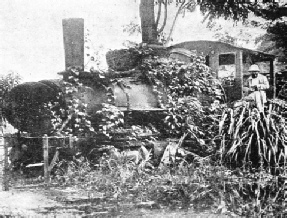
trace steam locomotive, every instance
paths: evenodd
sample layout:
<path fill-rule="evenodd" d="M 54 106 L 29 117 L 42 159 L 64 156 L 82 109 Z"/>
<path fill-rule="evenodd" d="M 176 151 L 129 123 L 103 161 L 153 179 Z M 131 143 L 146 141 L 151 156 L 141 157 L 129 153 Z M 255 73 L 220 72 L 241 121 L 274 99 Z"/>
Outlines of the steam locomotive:
<path fill-rule="evenodd" d="M 89 69 L 84 68 L 86 60 L 85 49 L 85 45 L 84 20 L 76 18 L 63 20 L 63 33 L 66 70 L 58 74 L 63 76 L 63 80 L 44 80 L 37 82 L 32 82 L 21 84 L 12 89 L 8 97 L 10 102 L 6 106 L 6 114 L 9 122 L 21 131 L 36 133 L 40 135 L 47 134 L 51 128 L 51 124 L 48 118 L 41 116 L 41 110 L 39 110 L 43 104 L 54 100 L 57 95 L 61 90 L 62 82 L 68 80 L 70 75 L 68 71 L 72 67 L 78 67 L 82 69 L 79 73 L 78 78 L 87 88 L 82 90 L 79 96 L 88 106 L 88 113 L 93 117 L 100 108 L 106 97 L 104 88 L 99 86 L 97 74 L 91 73 Z M 155 46 L 155 49 L 159 56 L 168 56 L 186 62 L 190 62 L 193 55 L 202 55 L 206 57 L 206 63 L 217 75 L 217 77 L 223 81 L 223 86 L 228 100 L 233 101 L 241 99 L 244 94 L 244 81 L 248 76 L 246 68 L 252 63 L 260 63 L 262 71 L 269 78 L 270 90 L 268 91 L 269 97 L 274 97 L 276 93 L 276 89 L 274 68 L 274 62 L 275 56 L 266 53 L 238 47 L 221 42 L 205 41 L 191 41 L 177 44 L 167 48 L 163 47 Z M 157 98 L 154 93 L 151 86 L 138 80 L 138 76 L 141 72 L 135 69 L 143 57 L 132 49 L 109 51 L 106 56 L 110 70 L 107 74 L 108 77 L 120 78 L 129 88 L 124 90 L 120 85 L 115 85 L 111 86 L 115 97 L 115 104 L 121 111 L 148 112 L 161 111 Z M 228 74 L 229 82 L 225 83 L 224 76 Z M 61 104 L 65 105 L 65 99 L 61 99 Z"/>
<path fill-rule="evenodd" d="M 63 27 L 66 71 L 58 73 L 63 76 L 63 80 L 44 80 L 37 82 L 30 82 L 18 85 L 12 89 L 8 96 L 4 110 L 7 120 L 21 132 L 27 132 L 37 136 L 41 136 L 51 133 L 52 127 L 50 117 L 44 116 L 43 109 L 43 105 L 47 103 L 55 100 L 59 101 L 61 106 L 65 108 L 66 102 L 66 98 L 56 99 L 62 90 L 63 82 L 68 80 L 71 75 L 69 70 L 73 67 L 77 67 L 81 69 L 77 77 L 85 86 L 77 96 L 86 104 L 88 113 L 93 119 L 103 103 L 106 99 L 106 92 L 105 87 L 99 85 L 98 79 L 98 74 L 84 68 L 85 56 L 85 52 L 84 19 L 63 19 Z M 222 42 L 200 41 L 190 41 L 181 43 L 167 48 L 155 46 L 159 56 L 175 58 L 184 62 L 190 62 L 193 55 L 202 55 L 206 57 L 206 63 L 217 75 L 219 79 L 228 72 L 231 75 L 229 83 L 222 83 L 228 100 L 233 101 L 241 99 L 244 93 L 244 79 L 248 76 L 244 71 L 252 63 L 260 63 L 264 61 L 270 64 L 265 71 L 265 65 L 262 65 L 271 85 L 269 92 L 269 97 L 274 97 L 275 93 L 275 76 L 273 64 L 275 56 L 265 53 L 237 47 Z M 159 116 L 151 116 L 155 113 L 162 113 L 163 109 L 159 107 L 157 98 L 149 84 L 144 83 L 138 79 L 141 72 L 136 68 L 143 56 L 131 49 L 112 51 L 107 53 L 107 62 L 110 68 L 106 76 L 109 78 L 116 78 L 122 80 L 129 88 L 124 90 L 121 86 L 117 84 L 113 85 L 105 84 L 112 89 L 115 96 L 115 104 L 119 109 L 125 113 L 133 113 L 133 122 L 140 124 L 157 123 L 155 117 L 159 118 Z"/>

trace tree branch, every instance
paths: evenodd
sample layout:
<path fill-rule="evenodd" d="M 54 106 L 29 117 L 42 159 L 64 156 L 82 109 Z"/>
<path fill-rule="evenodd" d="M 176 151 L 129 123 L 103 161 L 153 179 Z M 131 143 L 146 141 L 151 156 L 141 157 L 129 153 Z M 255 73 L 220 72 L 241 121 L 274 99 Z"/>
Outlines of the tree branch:
<path fill-rule="evenodd" d="M 165 0 L 165 4 L 163 1 L 164 7 L 164 18 L 163 23 L 160 29 L 158 29 L 158 34 L 162 32 L 166 24 L 167 18 L 167 0 Z"/>
<path fill-rule="evenodd" d="M 171 36 L 173 32 L 178 16 L 181 11 L 184 7 L 185 4 L 185 0 L 183 0 L 179 8 L 173 21 L 172 26 L 170 30 L 170 32 L 168 36 L 167 40 L 165 44 L 167 45 L 171 39 Z"/>
<path fill-rule="evenodd" d="M 202 22 L 203 23 L 210 17 L 211 13 L 210 10 L 209 12 L 205 14 L 203 19 Z"/>

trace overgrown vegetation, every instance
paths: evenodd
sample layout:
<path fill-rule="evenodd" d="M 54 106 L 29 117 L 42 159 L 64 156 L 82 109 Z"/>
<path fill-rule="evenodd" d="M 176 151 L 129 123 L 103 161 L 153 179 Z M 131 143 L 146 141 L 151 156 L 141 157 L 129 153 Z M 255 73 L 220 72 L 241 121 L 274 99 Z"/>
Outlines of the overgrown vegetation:
<path fill-rule="evenodd" d="M 284 203 L 284 177 L 280 177 L 272 176 L 267 172 L 263 170 L 259 172 L 242 171 L 241 169 L 232 170 L 205 159 L 201 158 L 192 163 L 187 163 L 181 158 L 179 164 L 172 166 L 162 165 L 161 167 L 153 169 L 138 165 L 125 159 L 115 159 L 111 156 L 103 156 L 99 165 L 92 169 L 90 164 L 83 159 L 76 162 L 70 163 L 66 173 L 57 177 L 58 181 L 63 185 L 75 186 L 80 190 L 84 190 L 86 195 L 92 199 L 99 198 L 107 202 L 118 202 L 121 204 L 145 205 L 149 208 L 155 208 L 191 209 L 197 212 L 202 212 L 207 210 L 219 214 L 224 214 L 232 216 L 239 216 L 255 217 L 266 216 L 270 217 L 286 215 Z"/>
<path fill-rule="evenodd" d="M 56 101 L 48 103 L 45 109 L 52 121 L 54 131 L 63 135 L 71 134 L 82 137 L 91 136 L 77 145 L 89 150 L 82 152 L 83 156 L 72 161 L 61 160 L 55 168 L 53 180 L 60 185 L 73 186 L 84 192 L 92 199 L 96 197 L 106 201 L 126 203 L 137 205 L 148 205 L 152 208 L 161 208 L 192 209 L 196 211 L 203 211 L 207 210 L 220 214 L 254 217 L 266 216 L 273 217 L 286 215 L 285 204 L 284 183 L 286 179 L 286 129 L 285 112 L 286 104 L 282 101 L 271 102 L 265 113 L 260 114 L 254 106 L 248 102 L 240 101 L 237 107 L 232 107 L 222 104 L 222 95 L 219 84 L 208 67 L 204 65 L 204 59 L 200 57 L 194 57 L 190 64 L 186 64 L 173 60 L 150 57 L 144 60 L 140 68 L 142 73 L 141 80 L 152 86 L 154 92 L 157 96 L 158 104 L 163 110 L 163 119 L 160 124 L 161 128 L 157 129 L 152 125 L 147 126 L 133 125 L 127 122 L 128 117 L 115 106 L 115 95 L 107 84 L 111 83 L 116 84 L 123 89 L 129 88 L 118 79 L 101 76 L 97 83 L 106 90 L 106 100 L 97 114 L 98 118 L 98 126 L 92 127 L 86 106 L 78 93 L 84 86 L 77 77 L 78 72 L 75 68 L 73 73 L 64 84 L 63 88 L 66 101 L 64 107 Z M 111 146 L 116 134 L 126 137 L 121 142 L 126 149 L 134 142 L 140 142 L 141 150 L 122 150 Z M 94 136 L 104 136 L 104 140 L 110 140 L 109 144 L 101 144 L 96 140 L 92 140 Z M 141 138 L 142 133 L 160 133 L 160 138 L 153 137 Z M 168 143 L 157 143 L 159 139 Z M 97 155 L 90 155 L 95 151 Z M 90 157 L 99 158 L 95 160 Z"/>
<path fill-rule="evenodd" d="M 57 96 L 55 100 L 44 104 L 45 111 L 45 115 L 51 118 L 52 129 L 50 134 L 61 135 L 67 135 L 71 134 L 78 137 L 82 136 L 89 135 L 94 132 L 94 128 L 91 125 L 90 117 L 87 112 L 87 104 L 82 100 L 82 96 L 85 91 L 88 87 L 84 86 L 82 82 L 75 75 L 79 74 L 79 69 L 73 68 L 69 70 L 71 73 L 67 80 L 63 81 L 61 85 L 61 89 Z"/>
<path fill-rule="evenodd" d="M 146 60 L 143 65 L 145 76 L 149 82 L 153 87 L 153 89 L 157 96 L 159 105 L 166 110 L 163 123 L 162 134 L 171 137 L 179 138 L 187 133 L 187 139 L 192 139 L 194 144 L 198 144 L 201 148 L 202 152 L 206 155 L 213 149 L 212 144 L 206 145 L 207 141 L 212 142 L 217 135 L 217 130 L 218 128 L 217 121 L 223 107 L 218 103 L 223 101 L 223 94 L 220 88 L 220 84 L 211 71 L 210 68 L 205 65 L 205 57 L 198 57 L 193 57 L 191 63 L 183 63 L 175 60 L 151 58 Z"/>
<path fill-rule="evenodd" d="M 241 101 L 239 107 L 232 107 L 222 104 L 219 84 L 214 78 L 203 57 L 193 57 L 190 65 L 171 60 L 163 60 L 153 56 L 143 61 L 130 62 L 130 68 L 140 63 L 141 81 L 150 84 L 157 96 L 158 104 L 163 110 L 164 119 L 160 121 L 161 128 L 157 129 L 152 124 L 148 126 L 132 125 L 125 121 L 124 113 L 115 106 L 115 97 L 110 84 L 116 84 L 126 94 L 128 111 L 129 109 L 129 96 L 125 91 L 128 87 L 117 78 L 110 78 L 92 69 L 91 73 L 97 78 L 94 82 L 106 91 L 106 100 L 97 112 L 98 122 L 93 127 L 88 113 L 88 109 L 81 96 L 88 87 L 79 80 L 78 75 L 81 70 L 74 68 L 69 69 L 71 74 L 62 84 L 62 90 L 58 96 L 58 89 L 54 89 L 51 83 L 44 81 L 40 84 L 30 83 L 29 86 L 41 91 L 32 96 L 30 91 L 24 88 L 13 93 L 13 99 L 21 98 L 19 110 L 13 112 L 16 116 L 7 113 L 18 129 L 25 131 L 29 125 L 37 129 L 36 123 L 40 127 L 47 125 L 48 133 L 63 136 L 71 134 L 78 137 L 88 137 L 82 141 L 82 145 L 91 151 L 81 152 L 83 156 L 72 161 L 63 160 L 58 163 L 53 178 L 59 185 L 74 186 L 83 191 L 92 199 L 99 198 L 105 202 L 110 201 L 115 202 L 132 203 L 136 205 L 149 205 L 153 208 L 167 207 L 193 210 L 198 211 L 211 210 L 215 213 L 232 216 L 261 217 L 285 217 L 287 214 L 285 202 L 287 197 L 285 192 L 287 180 L 286 165 L 287 154 L 286 135 L 286 113 L 281 112 L 287 108 L 285 102 L 270 102 L 264 113 L 260 113 L 251 103 Z M 210 21 L 218 17 L 231 18 L 235 21 L 246 21 L 249 13 L 272 20 L 286 16 L 286 5 L 277 3 L 254 3 L 247 1 L 183 1 L 175 1 L 178 8 L 175 20 L 180 13 L 186 11 L 194 11 L 196 3 L 200 5 L 200 9 Z M 171 33 L 166 40 L 162 33 L 167 17 L 167 6 L 174 1 L 161 0 L 141 0 L 140 5 L 143 39 L 143 43 L 158 43 L 161 37 L 164 44 L 171 40 Z M 276 39 L 276 46 L 285 47 L 284 34 L 286 23 L 275 23 L 275 26 L 270 24 L 269 31 Z M 132 141 L 140 141 L 141 149 L 121 151 L 111 145 L 116 132 L 124 136 L 124 148 L 129 147 Z M 169 141 L 159 149 L 155 144 L 157 138 L 149 137 L 142 140 L 141 133 L 161 133 L 161 140 Z M 96 151 L 104 154 L 95 161 L 89 156 L 96 146 Z M 101 144 L 96 140 L 90 140 L 95 136 L 103 136 L 110 144 Z M 162 8 L 164 12 L 163 24 L 160 28 L 159 24 Z M 142 51 L 136 51 L 130 54 L 142 58 Z M 159 11 L 155 20 L 154 8 L 155 2 Z M 16 104 L 11 101 L 7 108 Z M 155 164 L 154 158 L 159 159 L 159 163 Z M 121 61 L 114 64 L 121 67 Z M 170 32 L 174 29 L 174 21 Z M 156 155 L 155 149 L 160 150 Z M 44 98 L 46 104 L 42 105 Z M 135 30 L 133 25 L 131 31 Z"/>
<path fill-rule="evenodd" d="M 265 216 L 269 217 L 286 215 L 284 203 L 286 197 L 284 193 L 286 152 L 285 148 L 286 134 L 283 101 L 271 102 L 264 115 L 259 113 L 252 103 L 241 101 L 238 107 L 232 107 L 212 102 L 216 100 L 220 101 L 222 95 L 217 82 L 209 70 L 203 63 L 203 59 L 195 57 L 191 65 L 169 60 L 147 59 L 141 67 L 144 73 L 143 80 L 153 86 L 153 90 L 157 94 L 159 105 L 166 110 L 161 132 L 170 137 L 177 138 L 176 142 L 170 143 L 163 149 L 159 166 L 153 164 L 156 157 L 154 146 L 148 158 L 135 160 L 136 153 L 120 152 L 111 147 L 105 150 L 104 154 L 96 165 L 91 164 L 88 160 L 82 159 L 68 164 L 63 172 L 57 175 L 57 181 L 66 185 L 76 185 L 79 189 L 86 190 L 89 196 L 98 196 L 107 201 L 115 201 L 123 203 L 144 204 L 150 204 L 151 208 L 167 207 L 172 208 L 188 208 L 197 211 L 211 210 L 215 213 L 233 216 L 243 216 L 254 217 Z M 99 113 L 103 115 L 100 131 L 105 134 L 122 129 L 125 125 L 123 115 L 111 104 L 105 103 L 103 109 Z M 133 134 L 133 138 L 137 140 L 137 134 Z M 185 146 L 184 141 L 192 141 Z M 200 152 L 195 151 L 195 147 L 200 148 Z M 165 87 L 166 97 L 163 93 Z"/>

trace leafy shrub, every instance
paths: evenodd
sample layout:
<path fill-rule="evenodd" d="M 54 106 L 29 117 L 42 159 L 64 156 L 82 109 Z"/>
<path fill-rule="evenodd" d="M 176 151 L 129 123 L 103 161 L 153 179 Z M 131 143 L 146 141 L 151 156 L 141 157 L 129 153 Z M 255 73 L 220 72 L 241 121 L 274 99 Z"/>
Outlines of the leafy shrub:
<path fill-rule="evenodd" d="M 219 82 L 212 73 L 209 67 L 205 65 L 205 57 L 193 57 L 190 63 L 184 63 L 169 59 L 162 59 L 152 58 L 145 60 L 142 66 L 146 81 L 153 86 L 153 89 L 158 98 L 158 103 L 162 108 L 166 109 L 164 124 L 160 132 L 169 137 L 180 137 L 185 133 L 189 133 L 188 138 L 193 139 L 198 145 L 205 145 L 206 138 L 212 140 L 217 135 L 218 127 L 217 122 L 222 110 L 220 105 L 216 103 L 213 104 L 214 101 L 219 103 L 221 100 L 223 95 L 221 91 Z M 209 152 L 202 152 L 206 154 Z M 205 150 L 209 149 L 208 146 Z"/>

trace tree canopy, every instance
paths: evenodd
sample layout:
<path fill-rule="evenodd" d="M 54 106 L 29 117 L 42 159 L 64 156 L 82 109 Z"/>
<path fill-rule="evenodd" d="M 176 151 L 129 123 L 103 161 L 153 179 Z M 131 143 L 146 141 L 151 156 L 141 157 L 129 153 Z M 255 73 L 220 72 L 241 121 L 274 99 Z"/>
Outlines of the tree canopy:
<path fill-rule="evenodd" d="M 226 19 L 230 18 L 235 21 L 239 21 L 241 20 L 245 21 L 250 13 L 253 12 L 256 16 L 261 17 L 265 19 L 274 21 L 277 19 L 281 19 L 287 16 L 287 4 L 284 3 L 284 1 L 264 0 L 261 1 L 257 0 L 230 0 L 226 1 L 222 0 L 202 0 L 197 2 L 200 6 L 200 10 L 205 14 L 211 19 L 221 17 L 225 17 Z"/>
<path fill-rule="evenodd" d="M 218 18 L 222 18 L 236 22 L 250 23 L 257 26 L 262 24 L 255 21 L 249 22 L 250 14 L 253 14 L 257 17 L 262 17 L 265 21 L 264 25 L 272 39 L 276 41 L 275 46 L 281 48 L 287 52 L 287 47 L 284 42 L 286 41 L 286 30 L 287 4 L 280 0 L 224 0 L 149 0 L 141 0 L 140 5 L 140 10 L 142 33 L 142 39 L 143 43 L 156 43 L 159 41 L 159 37 L 165 27 L 168 14 L 168 9 L 171 4 L 175 4 L 177 6 L 178 10 L 176 14 L 169 35 L 168 33 L 167 42 L 169 41 L 177 18 L 179 14 L 187 12 L 193 12 L 196 6 L 199 6 L 200 10 L 204 16 L 204 20 L 212 21 Z M 160 26 L 160 19 L 162 24 Z"/>
<path fill-rule="evenodd" d="M 210 21 L 216 18 L 223 17 L 226 19 L 231 19 L 236 22 L 241 21 L 245 23 L 249 23 L 255 26 L 261 26 L 267 30 L 267 34 L 257 40 L 262 40 L 265 45 L 260 47 L 267 51 L 271 51 L 276 52 L 274 48 L 281 51 L 286 55 L 287 53 L 287 44 L 285 43 L 287 40 L 286 36 L 287 30 L 287 24 L 286 20 L 287 14 L 287 3 L 284 3 L 284 1 L 272 1 L 268 0 L 258 1 L 235 0 L 223 1 L 217 1 L 213 0 L 209 1 L 204 0 L 199 3 L 201 12 L 207 17 Z M 251 21 L 248 19 L 250 14 L 253 14 L 257 17 L 263 18 L 264 23 L 260 23 L 256 21 Z M 273 43 L 267 43 L 267 47 L 266 44 L 266 40 Z"/>

